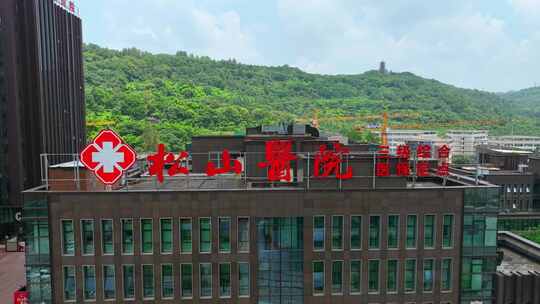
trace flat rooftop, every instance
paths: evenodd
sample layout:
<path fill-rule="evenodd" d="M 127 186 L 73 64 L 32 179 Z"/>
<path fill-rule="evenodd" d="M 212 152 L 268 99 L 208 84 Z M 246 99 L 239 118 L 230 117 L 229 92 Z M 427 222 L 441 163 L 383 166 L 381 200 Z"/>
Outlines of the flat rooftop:
<path fill-rule="evenodd" d="M 291 182 L 270 182 L 264 178 L 246 178 L 240 175 L 230 174 L 209 177 L 204 174 L 191 174 L 187 175 L 170 177 L 164 176 L 163 182 L 158 182 L 155 176 L 143 176 L 128 178 L 123 178 L 121 182 L 110 187 L 106 187 L 95 179 L 64 180 L 48 180 L 48 184 L 26 190 L 25 192 L 107 192 L 172 191 L 255 191 L 290 190 L 310 191 L 325 190 L 334 191 L 390 189 L 394 190 L 433 189 L 443 189 L 477 187 L 499 187 L 484 181 L 475 179 L 467 176 L 451 174 L 447 179 L 436 176 L 423 177 L 415 179 L 395 176 L 389 177 L 377 177 L 363 176 L 341 181 L 335 178 L 295 180 Z"/>

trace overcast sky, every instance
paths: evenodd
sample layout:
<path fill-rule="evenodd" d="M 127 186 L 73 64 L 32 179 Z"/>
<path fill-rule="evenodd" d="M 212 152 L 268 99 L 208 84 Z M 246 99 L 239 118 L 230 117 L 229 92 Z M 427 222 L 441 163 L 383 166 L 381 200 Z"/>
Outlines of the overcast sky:
<path fill-rule="evenodd" d="M 496 91 L 515 90 L 540 84 L 540 0 L 292 0 L 77 0 L 83 20 L 85 42 L 116 49 L 135 47 L 155 53 L 174 53 L 178 50 L 219 59 L 233 58 L 244 63 L 267 65 L 285 65 L 295 66 L 309 72 L 331 74 L 358 74 L 377 67 L 379 61 L 384 60 L 391 71 L 409 71 L 424 77 L 431 78 L 462 87 Z"/>

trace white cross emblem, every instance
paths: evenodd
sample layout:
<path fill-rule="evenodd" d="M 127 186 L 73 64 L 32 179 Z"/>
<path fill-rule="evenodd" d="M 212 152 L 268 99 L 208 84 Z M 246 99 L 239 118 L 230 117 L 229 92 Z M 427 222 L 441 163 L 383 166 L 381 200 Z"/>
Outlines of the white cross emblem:
<path fill-rule="evenodd" d="M 92 161 L 99 163 L 96 169 L 97 170 L 103 166 L 104 173 L 113 173 L 115 167 L 120 170 L 122 170 L 122 168 L 118 166 L 118 163 L 124 161 L 124 153 L 116 151 L 123 145 L 119 144 L 114 148 L 112 142 L 103 142 L 103 149 L 97 145 L 95 146 L 98 152 L 92 152 Z"/>

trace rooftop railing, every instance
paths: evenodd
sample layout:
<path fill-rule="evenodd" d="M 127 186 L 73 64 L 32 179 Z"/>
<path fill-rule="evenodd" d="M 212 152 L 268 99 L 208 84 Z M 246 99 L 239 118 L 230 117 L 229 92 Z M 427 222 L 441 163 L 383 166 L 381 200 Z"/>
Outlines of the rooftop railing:
<path fill-rule="evenodd" d="M 221 152 L 191 153 L 189 157 L 176 163 L 166 163 L 162 169 L 163 181 L 158 181 L 157 174 L 149 174 L 149 164 L 145 157 L 139 158 L 133 166 L 122 174 L 120 180 L 113 185 L 105 186 L 80 161 L 78 154 L 41 154 L 41 179 L 44 189 L 51 191 L 112 191 L 166 190 L 231 189 L 338 189 L 415 188 L 464 186 L 469 185 L 486 185 L 478 178 L 450 172 L 448 176 L 437 176 L 437 159 L 419 159 L 414 156 L 409 160 L 410 174 L 406 176 L 399 176 L 396 169 L 399 159 L 391 156 L 387 159 L 380 158 L 386 155 L 374 152 L 352 152 L 337 155 L 342 159 L 337 169 L 324 176 L 321 166 L 317 168 L 315 159 L 318 153 L 312 152 L 291 153 L 294 159 L 290 163 L 290 167 L 285 166 L 279 173 L 286 177 L 287 170 L 290 177 L 272 181 L 268 177 L 268 167 L 263 166 L 267 162 L 264 152 L 231 152 L 231 161 L 241 162 L 242 170 L 239 174 L 227 173 L 210 176 L 206 172 L 207 163 L 212 162 L 218 169 L 224 165 Z M 177 174 L 170 177 L 168 169 L 175 164 L 188 168 L 190 174 Z M 419 162 L 430 162 L 427 176 L 418 176 L 416 168 Z M 377 164 L 386 161 L 390 168 L 388 177 L 377 174 Z M 350 167 L 353 173 L 345 178 L 338 178 L 338 174 L 345 174 Z"/>

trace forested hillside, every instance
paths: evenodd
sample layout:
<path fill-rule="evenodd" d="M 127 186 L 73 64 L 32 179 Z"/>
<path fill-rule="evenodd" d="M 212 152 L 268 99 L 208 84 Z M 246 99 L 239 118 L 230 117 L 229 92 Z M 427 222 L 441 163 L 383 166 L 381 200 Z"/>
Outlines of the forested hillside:
<path fill-rule="evenodd" d="M 466 128 L 485 127 L 498 134 L 506 133 L 510 128 L 508 122 L 512 119 L 520 124 L 513 129 L 515 133 L 531 134 L 540 131 L 540 121 L 528 112 L 517 117 L 514 110 L 502 96 L 481 91 L 461 89 L 432 80 L 422 78 L 409 73 L 396 73 L 384 74 L 374 71 L 356 75 L 324 75 L 310 74 L 289 66 L 269 67 L 239 64 L 233 60 L 218 61 L 205 57 L 198 57 L 181 52 L 174 55 L 155 55 L 134 49 L 118 51 L 101 48 L 95 45 L 85 45 L 84 55 L 85 61 L 87 116 L 89 139 L 102 127 L 111 127 L 120 132 L 125 139 L 140 150 L 152 150 L 157 141 L 163 142 L 173 149 L 179 149 L 189 142 L 190 136 L 200 134 L 242 133 L 246 126 L 281 122 L 300 121 L 305 122 L 317 110 L 322 129 L 339 132 L 360 139 L 364 138 L 369 131 L 357 132 L 353 130 L 354 126 L 364 126 L 373 120 L 363 118 L 385 111 L 402 114 L 401 118 L 392 119 L 391 125 L 418 123 L 422 127 L 442 130 L 453 127 Z M 493 121 L 484 126 L 487 119 Z"/>
<path fill-rule="evenodd" d="M 536 87 L 529 88 L 517 91 L 512 91 L 507 93 L 501 94 L 501 98 L 502 97 L 511 101 L 511 104 L 519 113 L 527 115 L 531 115 L 535 116 L 540 121 L 540 87 L 536 86 Z"/>

